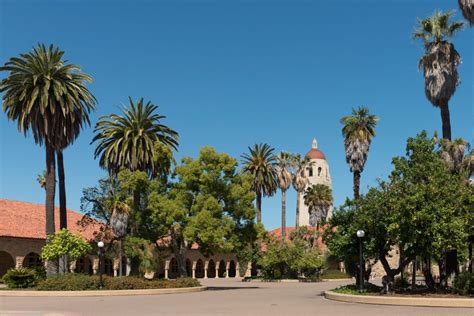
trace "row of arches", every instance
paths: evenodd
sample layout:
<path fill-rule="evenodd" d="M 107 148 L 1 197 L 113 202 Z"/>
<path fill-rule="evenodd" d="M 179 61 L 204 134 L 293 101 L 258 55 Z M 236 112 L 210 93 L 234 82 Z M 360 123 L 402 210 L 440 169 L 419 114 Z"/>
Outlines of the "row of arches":
<path fill-rule="evenodd" d="M 11 255 L 7 252 L 3 251 L 0 251 L 0 277 L 4 275 L 7 271 L 8 269 L 13 268 L 16 266 L 15 261 Z M 39 254 L 33 252 L 29 252 L 23 259 L 22 263 L 22 267 L 32 268 L 36 267 L 40 267 L 44 265 L 43 264 L 40 258 Z"/>
<path fill-rule="evenodd" d="M 228 277 L 232 278 L 237 276 L 236 265 L 235 260 L 230 260 L 228 269 L 225 261 L 223 260 L 216 262 L 211 258 L 207 263 L 207 272 L 206 269 L 205 264 L 202 259 L 198 259 L 195 264 L 195 270 L 193 274 L 193 264 L 190 259 L 186 259 L 186 271 L 188 276 L 194 276 L 196 278 L 215 278 L 217 273 L 217 277 L 222 278 L 227 276 L 226 273 L 228 273 Z M 179 277 L 178 264 L 176 258 L 171 258 L 169 266 L 168 278 L 173 279 Z"/>

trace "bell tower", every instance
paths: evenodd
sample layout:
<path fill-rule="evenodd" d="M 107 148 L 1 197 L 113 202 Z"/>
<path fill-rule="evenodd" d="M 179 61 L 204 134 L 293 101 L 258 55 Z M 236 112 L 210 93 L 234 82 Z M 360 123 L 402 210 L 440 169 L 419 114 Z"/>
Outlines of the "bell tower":
<path fill-rule="evenodd" d="M 311 149 L 307 152 L 306 157 L 308 157 L 312 163 L 305 171 L 305 175 L 308 179 L 309 183 L 307 187 L 318 184 L 323 184 L 329 186 L 332 190 L 332 183 L 328 164 L 325 155 L 322 151 L 318 149 L 318 142 L 314 137 L 312 144 Z M 304 202 L 304 193 L 298 193 L 302 195 L 300 197 L 300 201 L 299 226 L 309 226 L 309 213 L 308 208 Z M 327 217 L 330 218 L 333 212 L 333 206 L 329 209 Z"/>

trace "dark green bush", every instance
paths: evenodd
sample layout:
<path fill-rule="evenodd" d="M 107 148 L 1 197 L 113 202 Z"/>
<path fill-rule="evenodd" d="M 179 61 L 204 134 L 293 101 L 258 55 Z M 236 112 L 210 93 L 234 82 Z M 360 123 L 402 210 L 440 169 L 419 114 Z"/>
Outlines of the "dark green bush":
<path fill-rule="evenodd" d="M 87 290 L 93 290 L 98 289 L 99 277 L 76 273 L 68 273 L 66 274 L 60 274 L 51 276 L 43 280 L 39 281 L 36 288 L 39 290 L 49 291 L 54 290 L 64 291 Z"/>
<path fill-rule="evenodd" d="M 104 276 L 103 280 L 104 284 L 104 289 L 109 290 L 145 289 L 173 288 L 192 287 L 200 286 L 200 283 L 196 279 L 184 278 L 173 280 L 148 280 L 137 277 L 112 277 Z M 46 291 L 57 290 L 67 291 L 78 290 L 94 290 L 99 289 L 99 277 L 82 274 L 69 273 L 71 274 L 68 274 L 52 276 L 42 281 L 38 282 L 37 289 Z"/>
<path fill-rule="evenodd" d="M 8 285 L 9 288 L 25 288 L 34 287 L 38 278 L 34 269 L 24 268 L 17 268 L 19 269 L 12 268 L 14 269 L 9 269 L 3 277 L 4 283 Z"/>
<path fill-rule="evenodd" d="M 474 273 L 465 272 L 458 274 L 455 278 L 453 283 L 453 287 L 456 292 L 462 295 L 474 295 Z"/>

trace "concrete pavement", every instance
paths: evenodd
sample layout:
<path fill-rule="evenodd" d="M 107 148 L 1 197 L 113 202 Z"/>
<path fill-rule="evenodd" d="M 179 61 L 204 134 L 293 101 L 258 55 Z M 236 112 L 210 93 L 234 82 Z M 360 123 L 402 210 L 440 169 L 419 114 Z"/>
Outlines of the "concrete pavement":
<path fill-rule="evenodd" d="M 151 296 L 128 296 L 103 297 L 31 298 L 0 297 L 0 315 L 132 315 L 136 316 L 141 315 L 256 315 L 260 316 L 269 315 L 324 315 L 335 316 L 342 315 L 359 316 L 383 315 L 418 316 L 459 315 L 474 316 L 474 309 L 414 307 L 388 306 L 370 305 L 338 302 L 324 299 L 323 291 L 334 288 L 348 282 L 292 283 L 281 283 L 243 282 L 233 279 L 209 279 L 202 280 L 202 284 L 210 287 L 208 291 L 196 293 L 175 294 Z"/>

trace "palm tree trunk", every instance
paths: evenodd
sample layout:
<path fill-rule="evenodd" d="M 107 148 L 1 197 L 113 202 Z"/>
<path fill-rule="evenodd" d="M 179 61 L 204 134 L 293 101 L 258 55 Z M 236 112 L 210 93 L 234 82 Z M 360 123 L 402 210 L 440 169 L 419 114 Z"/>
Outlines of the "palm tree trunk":
<path fill-rule="evenodd" d="M 360 175 L 361 175 L 360 171 L 354 171 L 353 174 L 354 194 L 354 198 L 355 200 L 359 200 L 360 196 L 359 189 L 360 191 Z"/>
<path fill-rule="evenodd" d="M 65 180 L 64 165 L 63 158 L 63 154 L 62 150 L 56 150 L 57 160 L 58 171 L 59 187 L 59 203 L 60 207 L 59 211 L 60 229 L 67 229 L 67 214 L 66 197 Z M 66 273 L 68 264 L 67 255 L 63 255 L 63 256 L 59 258 L 59 271 L 62 273 Z"/>
<path fill-rule="evenodd" d="M 450 112 L 448 102 L 444 104 L 440 105 L 441 116 L 442 122 L 442 126 L 443 138 L 446 139 L 451 140 L 451 131 L 450 116 Z"/>
<path fill-rule="evenodd" d="M 297 191 L 297 198 L 296 215 L 296 229 L 300 228 L 299 227 L 299 221 L 300 205 L 300 193 L 301 192 Z"/>
<path fill-rule="evenodd" d="M 257 223 L 260 224 L 262 219 L 261 212 L 262 199 L 262 195 L 261 193 L 257 193 L 256 199 L 257 209 Z"/>
<path fill-rule="evenodd" d="M 60 217 L 60 229 L 64 229 L 63 228 L 67 229 L 67 215 L 66 200 L 65 177 L 63 159 L 63 154 L 62 150 L 58 150 L 57 153 L 58 176 L 59 180 L 59 195 L 60 213 L 59 211 Z"/>
<path fill-rule="evenodd" d="M 281 217 L 282 225 L 281 229 L 282 241 L 285 241 L 286 239 L 286 190 L 282 190 L 282 210 Z"/>
<path fill-rule="evenodd" d="M 121 277 L 123 274 L 123 258 L 123 254 L 122 237 L 119 241 L 119 276 Z"/>
<path fill-rule="evenodd" d="M 45 178 L 46 184 L 45 212 L 46 224 L 45 230 L 47 235 L 54 234 L 55 232 L 55 210 L 54 206 L 55 200 L 55 160 L 55 152 L 53 147 L 48 142 L 45 144 L 46 148 L 46 174 Z M 49 262 L 47 272 L 48 275 L 55 274 L 57 271 L 57 266 L 53 262 Z"/>

